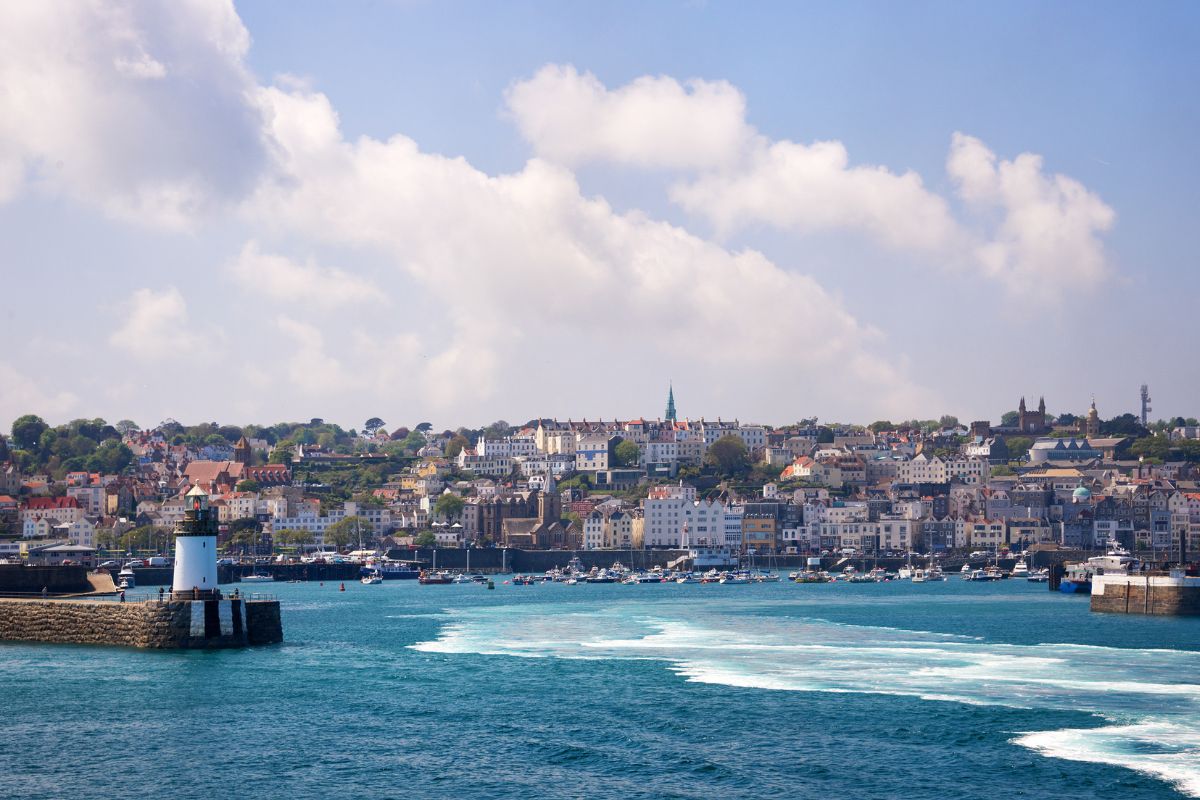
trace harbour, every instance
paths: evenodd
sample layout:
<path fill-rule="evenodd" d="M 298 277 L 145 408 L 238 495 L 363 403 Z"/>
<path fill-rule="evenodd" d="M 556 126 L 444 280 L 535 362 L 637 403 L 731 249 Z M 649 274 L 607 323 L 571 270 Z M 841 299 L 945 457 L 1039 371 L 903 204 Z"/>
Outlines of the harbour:
<path fill-rule="evenodd" d="M 525 764 L 539 763 L 537 792 L 550 798 L 580 795 L 784 797 L 855 793 L 859 796 L 892 796 L 902 785 L 913 798 L 1013 795 L 1050 798 L 1089 785 L 1097 796 L 1140 799 L 1200 796 L 1195 745 L 1200 666 L 1194 619 L 1092 614 L 1085 603 L 1018 579 L 979 584 L 953 579 L 932 587 L 905 581 L 828 586 L 779 583 L 740 588 L 672 584 L 575 588 L 562 584 L 422 587 L 412 580 L 372 586 L 313 582 L 273 585 L 287 621 L 287 638 L 277 647 L 199 652 L 2 643 L 0 669 L 22 731 L 0 754 L 0 765 L 36 799 L 88 792 L 90 776 L 44 758 L 61 747 L 98 757 L 120 742 L 123 779 L 155 782 L 158 791 L 185 798 L 218 795 L 236 770 L 240 791 L 264 798 L 317 798 L 338 791 L 376 795 L 383 776 L 403 776 L 404 794 L 436 797 L 446 790 L 512 798 L 529 792 Z M 46 703 L 35 676 L 88 701 L 71 707 Z M 83 707 L 112 721 L 102 729 L 78 724 Z M 169 722 L 201 704 L 196 731 Z M 189 772 L 162 773 L 161 762 L 197 758 Z M 868 754 L 872 770 L 847 767 Z"/>

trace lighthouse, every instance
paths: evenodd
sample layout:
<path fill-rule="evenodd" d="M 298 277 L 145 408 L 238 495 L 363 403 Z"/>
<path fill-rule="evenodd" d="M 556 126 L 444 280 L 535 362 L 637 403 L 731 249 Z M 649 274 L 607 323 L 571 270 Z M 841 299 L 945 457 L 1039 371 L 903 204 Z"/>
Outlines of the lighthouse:
<path fill-rule="evenodd" d="M 216 511 L 209 507 L 209 494 L 198 486 L 194 486 L 185 496 L 185 510 L 183 520 L 176 526 L 175 551 L 175 561 L 172 586 L 173 596 L 189 599 L 195 593 L 197 598 L 209 599 L 215 597 L 218 586 L 216 546 L 218 521 Z"/>

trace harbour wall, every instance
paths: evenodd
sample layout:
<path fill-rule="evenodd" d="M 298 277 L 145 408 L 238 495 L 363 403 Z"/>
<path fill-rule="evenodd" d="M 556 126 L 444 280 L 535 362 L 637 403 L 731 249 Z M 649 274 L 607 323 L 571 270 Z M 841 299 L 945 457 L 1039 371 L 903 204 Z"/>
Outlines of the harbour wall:
<path fill-rule="evenodd" d="M 227 648 L 282 642 L 282 627 L 278 601 L 233 599 L 128 602 L 26 599 L 0 599 L 0 641 L 15 641 L 120 646 L 150 649 Z"/>
<path fill-rule="evenodd" d="M 1116 579 L 1112 576 L 1104 576 L 1106 580 L 1094 582 L 1089 607 L 1095 612 L 1175 616 L 1200 616 L 1200 585 L 1176 585 L 1169 579 L 1156 580 L 1156 575 L 1132 575 Z"/>
<path fill-rule="evenodd" d="M 69 565 L 65 566 L 32 566 L 16 564 L 0 565 L 0 595 L 39 595 L 44 588 L 49 595 L 84 593 L 92 591 L 92 587 L 87 578 L 87 569 L 82 566 Z"/>

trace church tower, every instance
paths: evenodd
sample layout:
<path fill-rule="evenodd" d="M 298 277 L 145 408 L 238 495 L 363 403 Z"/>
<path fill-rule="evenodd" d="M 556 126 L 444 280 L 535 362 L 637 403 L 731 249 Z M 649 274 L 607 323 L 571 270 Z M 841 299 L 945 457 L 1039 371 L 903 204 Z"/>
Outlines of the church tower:
<path fill-rule="evenodd" d="M 669 384 L 669 390 L 667 406 L 664 418 L 666 421 L 674 423 L 677 419 L 674 396 L 673 395 L 673 384 Z"/>
<path fill-rule="evenodd" d="M 251 460 L 251 448 L 249 443 L 245 436 L 242 436 L 234 446 L 234 461 L 242 464 L 246 466 L 250 466 Z"/>
<path fill-rule="evenodd" d="M 1087 416 L 1085 428 L 1085 433 L 1087 437 L 1097 437 L 1100 433 L 1100 422 L 1097 409 L 1095 403 L 1094 396 Z"/>

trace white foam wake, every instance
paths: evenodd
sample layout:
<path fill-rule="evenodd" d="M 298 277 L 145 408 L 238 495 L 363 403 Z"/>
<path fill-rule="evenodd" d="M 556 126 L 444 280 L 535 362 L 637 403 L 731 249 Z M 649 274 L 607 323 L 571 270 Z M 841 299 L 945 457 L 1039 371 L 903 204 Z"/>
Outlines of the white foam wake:
<path fill-rule="evenodd" d="M 1044 755 L 1074 760 L 1118 764 L 1171 782 L 1182 791 L 1200 798 L 1200 685 L 1180 678 L 1200 675 L 1199 652 L 1048 644 L 1026 646 L 990 643 L 971 638 L 885 628 L 836 624 L 821 620 L 739 615 L 695 617 L 695 608 L 632 604 L 577 613 L 545 614 L 545 607 L 472 609 L 458 612 L 436 640 L 412 646 L 425 652 L 485 654 L 537 658 L 660 660 L 688 681 L 765 690 L 876 693 L 973 704 L 1092 712 L 1114 723 L 1106 727 L 1026 733 L 1013 741 Z"/>

